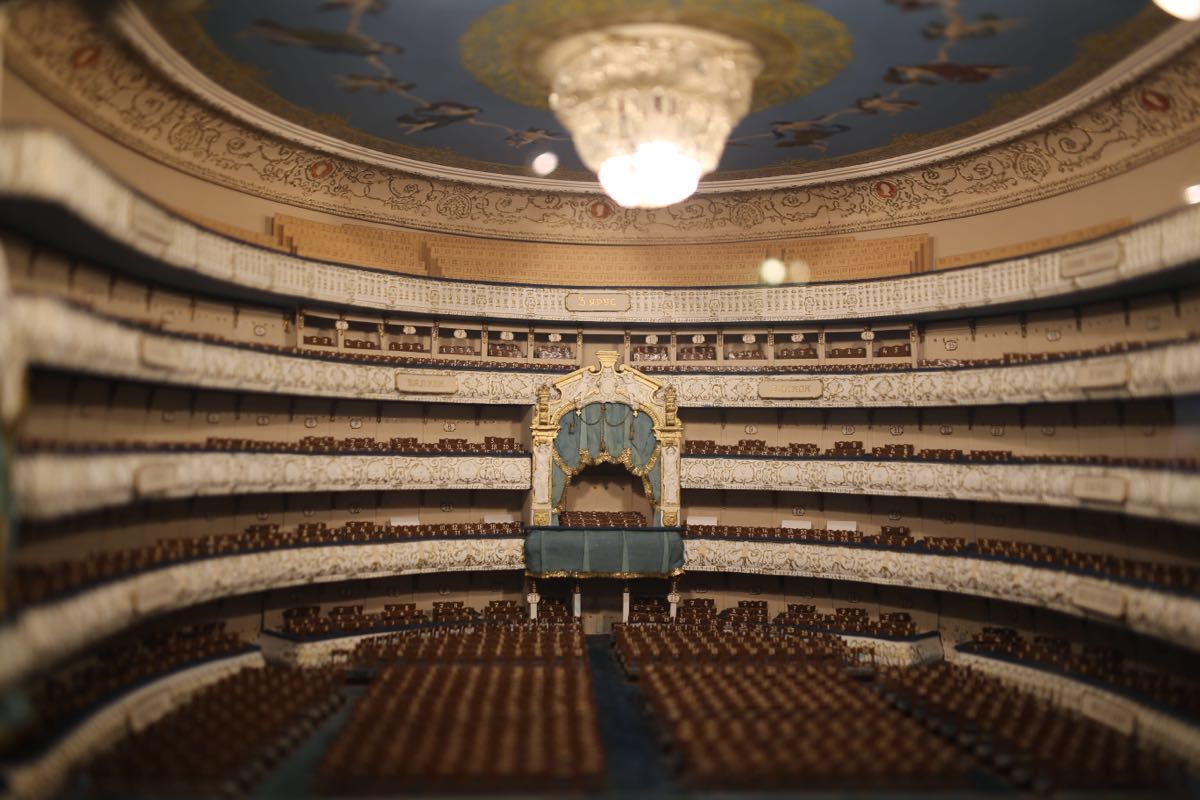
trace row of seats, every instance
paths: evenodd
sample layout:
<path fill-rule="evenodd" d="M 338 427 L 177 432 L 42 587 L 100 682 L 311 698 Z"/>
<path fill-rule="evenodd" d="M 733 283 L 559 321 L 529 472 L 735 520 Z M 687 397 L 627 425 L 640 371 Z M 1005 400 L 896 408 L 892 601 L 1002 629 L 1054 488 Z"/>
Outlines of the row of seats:
<path fill-rule="evenodd" d="M 252 646 L 237 635 L 225 631 L 223 622 L 190 626 L 147 634 L 100 648 L 91 655 L 35 680 L 29 692 L 35 714 L 30 722 L 18 731 L 14 741 L 6 743 L 5 750 L 35 747 L 52 739 L 66 727 L 110 699 L 150 679 L 194 663 L 247 651 Z"/>
<path fill-rule="evenodd" d="M 1165 674 L 1129 666 L 1121 652 L 1113 648 L 1094 645 L 1075 646 L 1066 638 L 1040 635 L 1028 638 L 1011 628 L 987 627 L 959 647 L 965 652 L 1003 656 L 1050 667 L 1067 674 L 1093 679 L 1122 691 L 1143 697 L 1200 720 L 1200 684 L 1181 681 Z"/>
<path fill-rule="evenodd" d="M 498 455 L 527 454 L 528 450 L 513 437 L 487 436 L 483 442 L 472 442 L 459 438 L 440 438 L 437 443 L 419 442 L 417 437 L 393 437 L 387 442 L 368 437 L 303 436 L 298 442 L 269 441 L 230 437 L 208 437 L 204 443 L 192 443 L 151 440 L 140 441 L 115 439 L 99 442 L 52 440 L 27 436 L 18 441 L 18 448 L 24 452 L 114 452 L 137 451 L 204 452 L 214 451 L 312 454 L 340 453 L 442 454 L 446 455 L 469 454 Z"/>
<path fill-rule="evenodd" d="M 578 663 L 587 658 L 580 622 L 553 609 L 567 610 L 565 604 L 543 601 L 537 621 L 529 620 L 518 606 L 513 614 L 513 607 L 491 607 L 500 615 L 463 622 L 408 629 L 370 637 L 358 643 L 346 656 L 350 666 L 361 669 L 372 669 L 386 664 L 497 661 Z"/>
<path fill-rule="evenodd" d="M 463 628 L 442 628 L 398 633 L 361 642 L 351 657 L 354 665 L 374 670 L 367 693 L 357 704 L 318 766 L 317 789 L 326 794 L 390 795 L 397 793 L 435 795 L 538 792 L 558 795 L 600 791 L 605 784 L 605 759 L 598 728 L 596 706 L 580 623 L 485 623 Z"/>
<path fill-rule="evenodd" d="M 34 564 L 17 564 L 4 587 L 8 607 L 18 607 L 40 602 L 101 582 L 131 575 L 141 571 L 196 559 L 292 547 L 400 542 L 430 539 L 466 537 L 477 538 L 521 537 L 525 533 L 521 522 L 454 523 L 383 526 L 367 521 L 352 521 L 336 527 L 328 527 L 326 523 L 302 523 L 291 531 L 272 523 L 250 525 L 243 533 L 159 539 L 156 544 L 90 553 L 82 557 Z"/>
<path fill-rule="evenodd" d="M 493 357 L 516 358 L 523 358 L 524 354 L 518 344 L 511 342 L 493 342 L 489 341 L 488 346 L 488 356 Z"/>
<path fill-rule="evenodd" d="M 954 448 L 926 448 L 916 451 L 912 444 L 895 443 L 871 448 L 870 457 L 885 459 L 914 459 L 951 462 L 1041 464 L 1076 464 L 1102 466 L 1198 470 L 1200 466 L 1200 457 L 1179 457 L 1157 458 L 1102 455 L 1066 454 L 1015 455 L 1011 450 L 965 450 Z M 696 439 L 684 441 L 683 449 L 684 455 L 754 457 L 832 458 L 836 459 L 863 458 L 868 455 L 862 440 L 837 440 L 822 452 L 818 444 L 789 442 L 785 445 L 767 445 L 764 439 L 742 439 L 736 444 L 719 444 L 713 440 Z"/>
<path fill-rule="evenodd" d="M 908 612 L 882 612 L 877 619 L 872 619 L 867 609 L 856 607 L 836 607 L 833 614 L 818 614 L 815 605 L 789 603 L 786 611 L 777 614 L 772 624 L 768 622 L 768 604 L 764 601 L 741 600 L 733 607 L 717 611 L 714 600 L 707 598 L 687 598 L 676 610 L 676 624 L 717 629 L 727 626 L 760 625 L 788 626 L 843 635 L 903 638 L 914 636 L 918 633 L 916 623 Z M 632 598 L 628 622 L 632 624 L 670 624 L 669 606 L 664 598 Z"/>
<path fill-rule="evenodd" d="M 319 606 L 307 606 L 288 609 L 283 612 L 282 632 L 290 636 L 302 638 L 354 634 L 374 631 L 424 626 L 469 625 L 479 623 L 519 623 L 527 617 L 525 609 L 512 600 L 492 600 L 481 611 L 467 606 L 461 601 L 435 601 L 429 614 L 417 609 L 415 603 L 386 604 L 381 612 L 364 613 L 362 605 L 333 607 L 325 616 L 321 616 Z"/>
<path fill-rule="evenodd" d="M 341 676 L 336 670 L 295 669 L 270 666 L 244 669 L 201 690 L 180 707 L 141 730 L 127 736 L 85 768 L 89 786 L 98 796 L 240 796 L 248 793 L 258 782 L 342 703 Z"/>
<path fill-rule="evenodd" d="M 792 627 L 732 623 L 721 625 L 695 624 L 678 620 L 672 625 L 629 623 L 614 623 L 615 656 L 628 674 L 637 676 L 646 665 L 667 663 L 727 665 L 733 663 L 782 666 L 801 659 L 826 661 L 839 664 L 857 663 L 871 656 L 866 649 L 848 647 L 840 637 L 826 633 L 805 631 Z M 693 606 L 700 610 L 706 606 Z"/>
<path fill-rule="evenodd" d="M 930 666 L 866 668 L 842 645 L 819 646 L 827 636 L 778 627 L 731 626 L 719 631 L 699 626 L 628 625 L 616 627 L 614 645 L 619 660 L 641 687 L 651 713 L 678 762 L 682 780 L 689 790 L 761 791 L 765 789 L 857 791 L 976 791 L 980 774 L 998 778 L 1009 788 L 1045 794 L 1073 790 L 1127 791 L 1162 794 L 1183 789 L 1184 772 L 1178 762 L 1143 747 L 1138 740 L 972 670 L 943 663 Z"/>
<path fill-rule="evenodd" d="M 716 361 L 716 348 L 712 345 L 686 345 L 677 347 L 676 356 L 676 361 Z"/>
<path fill-rule="evenodd" d="M 646 518 L 641 512 L 633 511 L 594 511 L 564 510 L 559 513 L 559 524 L 564 527 L 587 528 L 642 528 L 647 526 Z"/>
<path fill-rule="evenodd" d="M 1166 796 L 1179 791 L 1183 773 L 1179 763 L 1141 745 L 1139 741 L 1080 714 L 1054 706 L 1049 700 L 1019 690 L 975 670 L 943 662 L 921 667 L 885 667 L 878 670 L 876 679 L 881 697 L 899 711 L 968 753 L 983 767 L 1021 789 L 1045 796 L 1059 791 L 1135 792 L 1134 796 Z"/>
<path fill-rule="evenodd" d="M 840 531 L 812 528 L 712 525 L 686 525 L 684 535 L 688 538 L 710 538 L 755 541 L 858 545 L 895 548 L 955 555 L 1003 558 L 1033 565 L 1048 565 L 1200 594 L 1200 568 L 1192 565 L 1151 562 L 1095 553 L 1082 553 L 1061 547 L 987 538 L 971 542 L 962 537 L 913 537 L 907 526 L 882 526 L 878 536 L 855 531 Z"/>
<path fill-rule="evenodd" d="M 1128 340 L 1119 342 L 1109 343 L 1089 348 L 1080 348 L 1056 351 L 1028 353 L 1007 352 L 996 358 L 947 359 L 919 359 L 918 366 L 922 368 L 973 368 L 1050 362 L 1065 359 L 1084 358 L 1133 352 L 1162 344 L 1163 340 L 1151 341 L 1142 341 Z M 1195 338 L 1194 334 L 1187 337 L 1170 341 L 1185 341 Z"/>
<path fill-rule="evenodd" d="M 41 257 L 32 269 L 24 264 L 14 264 L 11 270 L 18 290 L 50 291 L 71 301 L 151 327 L 165 328 L 181 335 L 241 344 L 256 349 L 297 353 L 313 347 L 326 356 L 386 363 L 461 366 L 461 360 L 386 355 L 381 351 L 423 353 L 424 343 L 407 341 L 376 342 L 352 336 L 351 341 L 370 345 L 336 350 L 336 334 L 330 329 L 339 314 L 328 312 L 329 325 L 319 329 L 300 328 L 300 348 L 285 344 L 294 309 L 215 304 L 163 291 L 102 272 L 89 265 L 72 266 L 60 259 Z M 1148 318 L 1133 328 L 1129 320 L 1106 334 L 1118 339 L 1089 347 L 1030 353 L 1009 352 L 990 359 L 923 358 L 918 364 L 931 368 L 1002 365 L 1127 352 L 1166 341 L 1186 341 L 1198 333 L 1178 324 L 1164 330 L 1163 336 L 1152 342 L 1132 334 L 1148 329 Z M 815 347 L 806 342 L 776 349 L 777 360 L 815 360 Z M 906 363 L 827 365 L 817 371 L 865 371 L 907 369 Z M 574 352 L 567 344 L 548 344 L 542 355 L 536 347 L 533 357 L 550 361 L 574 360 Z M 876 357 L 910 357 L 910 343 L 885 344 L 874 342 Z M 1179 299 L 1163 295 L 1155 308 L 1162 317 L 1180 318 Z M 1062 309 L 1061 317 L 1066 327 L 1088 317 L 1091 309 Z M 721 370 L 722 366 L 663 364 L 657 369 Z M 512 369 L 511 362 L 478 362 L 484 368 Z M 184 320 L 211 319 L 213 326 L 186 324 Z M 986 326 L 986 321 L 962 320 L 962 327 Z M 830 348 L 839 350 L 862 349 L 862 345 Z M 555 364 L 541 364 L 542 369 L 555 369 Z M 760 371 L 764 367 L 757 365 L 745 369 Z M 1014 319 L 1013 335 L 1020 335 Z M 388 326 L 402 324 L 389 318 Z M 216 332 L 224 324 L 229 331 Z M 255 325 L 257 319 L 269 324 Z M 704 335 L 716 337 L 716 331 Z M 422 320 L 425 329 L 431 324 Z"/>
<path fill-rule="evenodd" d="M 776 625 L 792 625 L 826 630 L 840 634 L 903 638 L 915 636 L 918 632 L 916 623 L 908 612 L 881 612 L 877 619 L 871 619 L 868 609 L 857 607 L 836 607 L 833 614 L 819 614 L 813 604 L 788 604 L 787 611 L 778 614 L 774 621 Z"/>
<path fill-rule="evenodd" d="M 671 753 L 678 759 L 683 783 L 692 791 L 824 790 L 907 790 L 964 788 L 971 764 L 955 748 L 912 720 L 892 711 L 879 695 L 844 669 L 860 662 L 838 637 L 784 628 L 747 627 L 716 631 L 688 626 L 628 625 L 616 629 L 615 646 L 618 657 L 640 684 L 652 716 L 666 736 Z"/>
<path fill-rule="evenodd" d="M 539 359 L 562 360 L 574 360 L 575 356 L 573 348 L 568 345 L 562 344 L 557 344 L 543 345 L 539 344 L 534 346 L 534 358 Z"/>

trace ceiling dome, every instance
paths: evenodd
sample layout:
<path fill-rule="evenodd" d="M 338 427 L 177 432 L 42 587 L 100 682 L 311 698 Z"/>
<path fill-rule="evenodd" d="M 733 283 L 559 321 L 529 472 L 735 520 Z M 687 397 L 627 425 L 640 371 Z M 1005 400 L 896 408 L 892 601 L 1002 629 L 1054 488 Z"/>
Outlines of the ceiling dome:
<path fill-rule="evenodd" d="M 754 46 L 765 65 L 756 83 L 751 111 L 731 133 L 721 162 L 707 183 L 811 175 L 930 151 L 1006 125 L 1072 95 L 1167 28 L 1171 20 L 1147 2 L 1099 3 L 1018 1 L 874 0 L 804 3 L 763 0 L 701 0 L 673 5 L 657 0 L 609 0 L 599 3 L 517 0 L 472 3 L 452 15 L 436 0 L 339 0 L 303 3 L 266 0 L 213 0 L 200 4 L 141 3 L 141 11 L 165 44 L 230 96 L 313 132 L 416 162 L 492 176 L 533 176 L 529 161 L 541 152 L 554 151 L 561 166 L 546 182 L 594 181 L 546 102 L 549 88 L 535 61 L 548 46 L 574 33 L 607 25 L 668 21 L 730 34 Z"/>

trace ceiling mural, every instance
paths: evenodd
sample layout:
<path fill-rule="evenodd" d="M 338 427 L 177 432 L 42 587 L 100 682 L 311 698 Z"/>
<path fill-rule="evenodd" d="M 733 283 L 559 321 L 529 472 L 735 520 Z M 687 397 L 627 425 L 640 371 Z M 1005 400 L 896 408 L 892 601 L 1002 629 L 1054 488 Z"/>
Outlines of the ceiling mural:
<path fill-rule="evenodd" d="M 563 165 L 554 178 L 588 178 L 564 130 L 545 105 L 546 90 L 533 64 L 540 47 L 559 35 L 608 22 L 662 18 L 713 28 L 745 38 L 757 46 L 768 65 L 756 85 L 754 107 L 733 133 L 714 179 L 805 173 L 907 154 L 947 143 L 1019 117 L 1070 92 L 1165 29 L 1169 22 L 1143 0 L 714 0 L 194 0 L 183 5 L 142 1 L 142 11 L 173 46 L 223 87 L 281 117 L 359 145 L 428 162 L 508 174 L 524 173 L 534 155 L 551 149 Z"/>

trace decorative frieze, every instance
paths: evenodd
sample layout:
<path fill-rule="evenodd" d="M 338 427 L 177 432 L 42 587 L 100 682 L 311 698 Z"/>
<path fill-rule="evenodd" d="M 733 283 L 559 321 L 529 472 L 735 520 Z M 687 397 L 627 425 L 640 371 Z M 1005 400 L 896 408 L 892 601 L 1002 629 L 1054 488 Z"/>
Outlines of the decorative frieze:
<path fill-rule="evenodd" d="M 593 183 L 570 183 L 560 190 L 491 173 L 433 170 L 383 154 L 394 142 L 363 147 L 301 129 L 247 106 L 216 86 L 185 79 L 195 68 L 170 47 L 150 46 L 147 26 L 127 23 L 120 30 L 143 49 L 140 58 L 111 26 L 96 26 L 79 2 L 44 2 L 21 4 L 12 14 L 5 58 L 19 75 L 68 112 L 130 149 L 208 181 L 291 205 L 412 228 L 487 237 L 613 244 L 766 240 L 799 235 L 842 235 L 867 229 L 919 225 L 1007 208 L 1093 185 L 1200 139 L 1200 91 L 1195 77 L 1198 57 L 1190 30 L 1170 31 L 1129 64 L 1050 113 L 1036 113 L 983 134 L 885 162 L 886 176 L 868 164 L 817 175 L 798 174 L 722 182 L 702 189 L 687 202 L 662 210 L 613 210 Z"/>
<path fill-rule="evenodd" d="M 913 316 L 937 312 L 958 311 L 1053 297 L 1067 297 L 1076 292 L 1162 272 L 1200 258 L 1200 207 L 1188 208 L 1109 237 L 1121 250 L 1120 262 L 1110 268 L 1075 276 L 1063 275 L 1062 264 L 1080 248 L 1072 248 L 973 267 L 869 281 L 784 286 L 695 289 L 634 289 L 600 296 L 566 287 L 487 284 L 432 279 L 311 261 L 233 241 L 168 214 L 150 237 L 131 226 L 129 208 L 144 201 L 56 133 L 26 128 L 0 133 L 0 196 L 57 204 L 109 237 L 170 266 L 230 284 L 303 301 L 406 313 L 508 319 L 642 323 L 706 323 L 717 317 L 727 322 L 803 322 Z M 589 297 L 603 297 L 605 306 L 577 306 Z"/>
<path fill-rule="evenodd" d="M 29 675 L 122 630 L 158 615 L 217 599 L 300 585 L 369 579 L 412 574 L 487 571 L 514 571 L 524 569 L 523 539 L 472 539 L 463 538 L 394 543 L 292 548 L 198 560 L 152 570 L 19 611 L 0 628 L 0 689 L 7 688 Z"/>
<path fill-rule="evenodd" d="M 877 637 L 837 634 L 850 648 L 865 648 L 871 651 L 876 665 L 909 667 L 938 662 L 943 659 L 943 645 L 939 634 L 934 631 L 918 638 L 906 640 L 896 640 Z"/>
<path fill-rule="evenodd" d="M 529 490 L 530 486 L 530 462 L 528 458 L 492 456 L 319 455 L 215 452 L 189 453 L 136 452 L 84 454 L 37 454 L 17 457 L 13 469 L 13 493 L 21 516 L 31 519 L 50 518 L 139 500 L 211 495 L 277 492 L 432 490 L 471 489 Z"/>
<path fill-rule="evenodd" d="M 921 497 L 1088 508 L 1195 524 L 1200 522 L 1200 474 L 1186 471 L 1059 464 L 991 464 L 923 462 L 911 461 L 685 457 L 683 461 L 682 488 L 820 492 Z"/>
<path fill-rule="evenodd" d="M 830 579 L 916 588 L 986 597 L 1122 624 L 1134 631 L 1200 651 L 1200 598 L 1115 582 L 1070 572 L 995 560 L 957 556 L 811 544 L 755 542 L 707 539 L 686 539 L 684 568 L 688 572 L 728 572 Z M 1079 596 L 1095 597 L 1104 594 L 1123 597 L 1123 609 L 1116 615 L 1097 616 L 1092 607 L 1076 602 Z"/>
<path fill-rule="evenodd" d="M 307 640 L 296 640 L 274 635 L 268 630 L 260 639 L 264 655 L 269 662 L 302 667 L 319 667 L 334 663 L 363 640 L 378 636 L 382 632 L 377 632 Z M 877 665 L 914 666 L 941 661 L 943 657 L 941 638 L 935 631 L 918 638 L 907 640 L 893 640 L 876 637 L 836 634 L 851 648 L 870 650 Z"/>
<path fill-rule="evenodd" d="M 537 387 L 561 378 L 562 373 L 488 370 L 397 368 L 268 353 L 146 331 L 91 313 L 52 297 L 13 295 L 9 302 L 13 339 L 33 364 L 147 381 L 216 388 L 313 396 L 462 403 L 523 405 L 535 403 Z M 1017 366 L 826 375 L 799 378 L 748 374 L 698 374 L 661 376 L 660 381 L 675 387 L 681 407 L 868 407 L 976 405 L 1163 396 L 1200 392 L 1200 342 L 1165 346 L 1124 354 Z M 1095 375 L 1110 375 L 1098 387 Z M 1119 372 L 1124 380 L 1111 380 Z"/>

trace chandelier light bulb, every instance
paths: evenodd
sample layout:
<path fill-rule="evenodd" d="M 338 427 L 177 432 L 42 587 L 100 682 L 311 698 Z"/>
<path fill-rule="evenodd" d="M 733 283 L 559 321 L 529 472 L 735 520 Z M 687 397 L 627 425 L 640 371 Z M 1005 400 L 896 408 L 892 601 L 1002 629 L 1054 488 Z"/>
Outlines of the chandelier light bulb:
<path fill-rule="evenodd" d="M 685 199 L 695 192 L 703 169 L 696 159 L 684 155 L 674 143 L 666 141 L 639 143 L 633 153 L 609 157 L 600 166 L 598 173 L 599 180 L 606 193 L 622 207 L 662 207 L 672 205 Z"/>
<path fill-rule="evenodd" d="M 1192 21 L 1200 19 L 1200 0 L 1154 0 L 1155 4 L 1165 12 L 1183 20 Z"/>
<path fill-rule="evenodd" d="M 729 134 L 750 108 L 754 82 L 764 65 L 753 45 L 717 32 L 679 24 L 639 23 L 611 26 L 569 36 L 547 47 L 538 61 L 540 71 L 550 85 L 549 104 L 569 133 L 583 163 L 596 172 L 603 188 L 614 201 L 624 207 L 658 208 L 680 202 L 696 191 L 700 177 L 716 169 Z"/>

